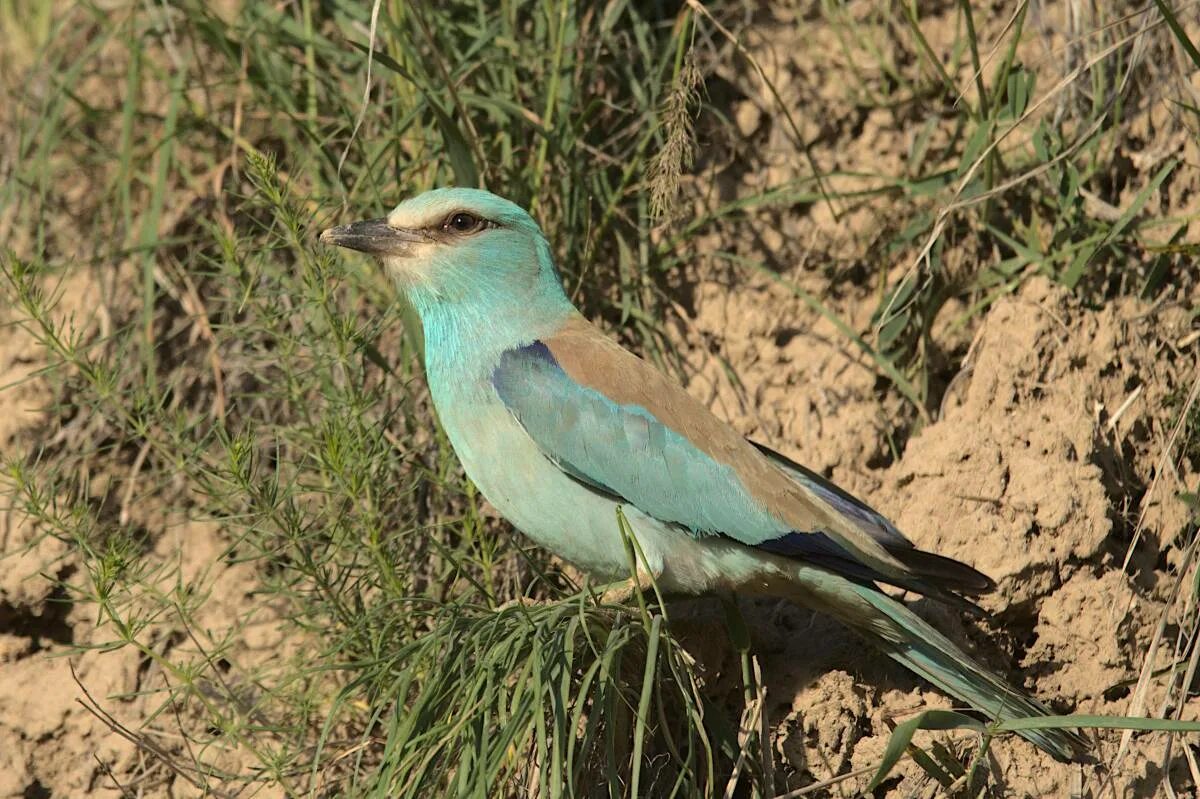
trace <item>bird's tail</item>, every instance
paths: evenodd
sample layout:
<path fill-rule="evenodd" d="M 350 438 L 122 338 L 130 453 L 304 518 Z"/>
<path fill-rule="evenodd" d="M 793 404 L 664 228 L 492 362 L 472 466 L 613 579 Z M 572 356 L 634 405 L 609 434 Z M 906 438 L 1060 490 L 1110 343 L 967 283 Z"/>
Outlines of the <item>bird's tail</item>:
<path fill-rule="evenodd" d="M 997 720 L 1053 715 L 1048 708 L 980 665 L 947 638 L 902 604 L 869 585 L 862 585 L 827 573 L 816 575 L 809 573 L 805 581 L 802 601 L 825 611 L 862 634 L 892 658 L 951 696 Z M 1083 756 L 1090 747 L 1086 739 L 1074 730 L 1061 729 L 1021 730 L 1021 735 L 1058 760 L 1071 761 Z"/>

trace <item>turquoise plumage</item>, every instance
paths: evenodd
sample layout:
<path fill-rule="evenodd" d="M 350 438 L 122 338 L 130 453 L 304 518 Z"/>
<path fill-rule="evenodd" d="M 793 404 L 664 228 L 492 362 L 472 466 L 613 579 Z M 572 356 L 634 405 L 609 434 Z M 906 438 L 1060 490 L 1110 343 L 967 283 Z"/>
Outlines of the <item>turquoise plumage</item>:
<path fill-rule="evenodd" d="M 564 371 L 545 344 L 540 341 L 503 352 L 491 380 L 501 401 L 548 458 L 571 476 L 610 496 L 644 511 L 663 522 L 676 524 L 695 537 L 727 533 L 737 540 L 751 545 L 788 536 L 789 526 L 761 507 L 739 480 L 733 468 L 705 454 L 684 435 L 668 427 L 641 405 L 619 405 L 599 390 L 581 385 Z"/>
<path fill-rule="evenodd" d="M 654 579 L 667 591 L 694 593 L 729 590 L 786 597 L 835 616 L 931 683 L 992 717 L 1002 719 L 1048 714 L 1048 710 L 975 662 L 947 638 L 875 586 L 886 583 L 973 608 L 965 597 L 992 589 L 992 581 L 965 564 L 916 549 L 894 526 L 864 503 L 767 448 L 744 439 L 671 380 L 612 341 L 582 317 L 566 297 L 543 233 L 523 208 L 477 189 L 438 189 L 401 203 L 388 217 L 326 230 L 321 240 L 377 256 L 421 317 L 425 338 L 427 378 L 442 425 L 471 479 L 508 520 L 538 543 L 597 576 L 615 579 L 628 574 L 624 544 L 616 522 L 616 509 L 622 507 Z M 1087 749 L 1086 741 L 1072 731 L 1034 730 L 1022 734 L 1057 759 L 1072 759 Z"/>

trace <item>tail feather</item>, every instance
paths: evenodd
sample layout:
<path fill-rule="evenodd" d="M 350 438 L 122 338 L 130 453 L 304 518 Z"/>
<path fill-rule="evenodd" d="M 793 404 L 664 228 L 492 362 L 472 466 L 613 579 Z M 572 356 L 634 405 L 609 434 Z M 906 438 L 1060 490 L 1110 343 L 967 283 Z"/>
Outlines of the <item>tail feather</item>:
<path fill-rule="evenodd" d="M 977 663 L 950 640 L 902 604 L 873 587 L 834 577 L 835 585 L 829 579 L 805 580 L 806 588 L 802 600 L 819 607 L 862 634 L 892 658 L 954 698 L 997 720 L 1053 715 L 1051 710 Z M 1072 761 L 1084 757 L 1090 746 L 1087 740 L 1074 729 L 1021 730 L 1021 735 L 1044 751 L 1060 761 Z"/>

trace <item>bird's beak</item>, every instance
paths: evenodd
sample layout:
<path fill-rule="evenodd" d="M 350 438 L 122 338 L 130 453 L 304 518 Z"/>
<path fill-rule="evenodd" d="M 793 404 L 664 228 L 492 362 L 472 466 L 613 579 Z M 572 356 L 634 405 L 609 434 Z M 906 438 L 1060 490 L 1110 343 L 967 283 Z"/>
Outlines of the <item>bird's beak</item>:
<path fill-rule="evenodd" d="M 386 218 L 377 218 L 353 223 L 324 230 L 320 235 L 321 242 L 356 250 L 378 256 L 404 256 L 409 254 L 414 245 L 428 240 L 428 236 L 422 231 L 393 227 L 388 224 Z"/>

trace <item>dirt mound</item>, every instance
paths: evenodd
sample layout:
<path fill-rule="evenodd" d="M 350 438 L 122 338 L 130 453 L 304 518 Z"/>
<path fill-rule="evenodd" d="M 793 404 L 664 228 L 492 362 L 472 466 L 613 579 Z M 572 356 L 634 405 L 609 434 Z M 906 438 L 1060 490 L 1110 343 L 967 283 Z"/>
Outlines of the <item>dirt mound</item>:
<path fill-rule="evenodd" d="M 0 627 L 0 797 L 76 795 L 120 796 L 115 787 L 100 785 L 96 756 L 123 772 L 134 766 L 135 747 L 111 733 L 76 701 L 83 696 L 72 676 L 71 667 L 96 695 L 105 697 L 135 690 L 138 661 L 132 650 L 106 655 L 93 651 L 67 659 L 73 647 L 101 643 L 89 636 L 95 620 L 76 616 L 68 593 L 58 583 L 74 577 L 79 563 L 64 542 L 42 535 L 14 509 L 0 515 Z M 22 332 L 10 328 L 0 340 L 0 385 L 16 384 L 2 393 L 4 413 L 0 413 L 0 457 L 18 457 L 26 452 L 29 437 L 46 422 L 44 407 L 52 398 L 46 385 L 33 377 L 45 365 L 36 341 Z M 61 287 L 65 315 L 83 311 L 90 286 L 85 274 L 79 275 Z"/>
<path fill-rule="evenodd" d="M 153 715 L 160 719 L 153 731 L 171 741 L 179 720 L 170 706 L 167 681 L 135 647 L 113 648 L 113 628 L 97 629 L 96 604 L 74 602 L 78 591 L 89 597 L 98 589 L 99 576 L 84 573 L 78 553 L 12 507 L 0 513 L 0 731 L 0 799 L 58 796 L 120 797 L 130 795 L 117 785 L 135 783 L 148 795 L 160 796 L 173 776 L 167 766 L 119 734 L 84 704 L 94 702 L 116 722 L 137 731 Z M 216 525 L 164 516 L 161 507 L 131 507 L 131 516 L 156 532 L 149 562 L 179 564 L 182 583 L 212 594 L 195 619 L 199 638 L 218 637 L 245 616 L 243 608 L 258 581 L 250 564 L 232 564 L 222 557 L 226 547 Z M 43 349 L 28 332 L 13 327 L 0 308 L 0 385 L 6 387 L 0 397 L 0 460 L 26 458 L 40 446 L 54 443 L 43 439 L 52 393 L 36 375 L 46 366 Z M 100 289 L 91 270 L 74 271 L 55 287 L 58 318 L 70 320 L 80 335 L 106 332 L 104 309 L 93 301 Z M 258 618 L 238 632 L 233 649 L 249 663 L 278 657 L 284 651 L 280 621 L 264 606 Z M 177 627 L 165 626 L 157 643 L 160 656 L 172 648 L 197 646 Z M 235 770 L 245 764 L 231 762 L 245 754 L 234 752 L 226 756 Z M 99 471 L 91 476 L 97 484 L 108 478 Z M 87 424 L 88 413 L 77 414 L 76 423 Z M 165 593 L 176 587 L 169 581 L 160 588 Z"/>
<path fill-rule="evenodd" d="M 1190 334 L 1187 312 L 1123 299 L 1097 311 L 1082 307 L 1057 285 L 1035 278 L 1014 296 L 999 298 L 980 325 L 957 377 L 952 380 L 936 420 L 914 433 L 897 462 L 881 465 L 890 449 L 882 419 L 889 411 L 867 360 L 839 344 L 829 323 L 778 294 L 778 286 L 753 283 L 732 295 L 719 283 L 700 289 L 693 334 L 726 354 L 729 363 L 697 364 L 697 383 L 719 413 L 745 420 L 734 408 L 740 395 L 760 414 L 741 425 L 857 492 L 891 518 L 920 546 L 969 562 L 997 580 L 998 590 L 982 600 L 990 620 L 964 628 L 957 616 L 920 601 L 930 616 L 992 666 L 1063 711 L 1115 714 L 1131 712 L 1129 682 L 1136 680 L 1160 614 L 1175 592 L 1162 566 L 1181 558 L 1174 541 L 1187 523 L 1186 507 L 1172 495 L 1197 475 L 1170 475 L 1172 484 L 1148 493 L 1168 423 L 1163 410 L 1194 375 L 1195 351 L 1176 349 Z M 948 702 L 825 621 L 786 606 L 769 609 L 755 623 L 775 716 L 778 755 L 797 786 L 877 762 L 891 728 L 885 720 Z M 1008 794 L 1037 796 L 1065 792 L 1080 777 L 1075 768 L 1052 763 L 1020 740 L 993 745 L 991 768 Z M 919 792 L 928 775 L 909 763 L 900 793 Z M 1148 738 L 1134 746 L 1144 756 L 1161 755 L 1162 740 Z M 1146 525 L 1124 568 L 1139 512 L 1145 509 Z M 1119 735 L 1101 739 L 1100 759 L 1112 757 Z M 1148 766 L 1127 760 L 1131 780 Z M 1200 702 L 1184 708 L 1184 717 L 1200 716 Z M 753 312 L 762 306 L 788 310 L 768 316 Z M 1142 713 L 1164 701 L 1160 689 Z M 739 374 L 740 387 L 725 378 L 729 371 Z M 862 789 L 869 774 L 848 784 Z"/>

